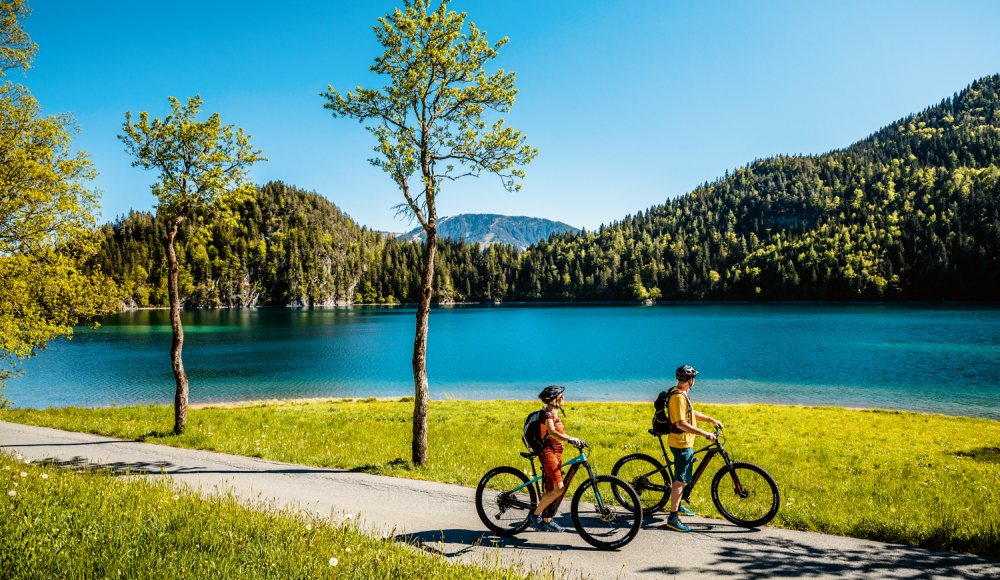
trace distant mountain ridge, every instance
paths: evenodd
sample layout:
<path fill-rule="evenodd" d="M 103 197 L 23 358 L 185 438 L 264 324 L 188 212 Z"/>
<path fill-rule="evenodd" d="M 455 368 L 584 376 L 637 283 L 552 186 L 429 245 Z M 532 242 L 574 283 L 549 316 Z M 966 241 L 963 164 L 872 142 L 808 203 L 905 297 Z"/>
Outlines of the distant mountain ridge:
<path fill-rule="evenodd" d="M 439 236 L 451 238 L 455 240 L 464 239 L 468 244 L 477 243 L 484 247 L 494 244 L 504 244 L 516 247 L 522 251 L 541 240 L 546 239 L 553 233 L 559 234 L 567 232 L 578 233 L 579 229 L 564 223 L 541 218 L 522 216 L 508 216 L 496 214 L 460 214 L 460 215 L 438 218 L 437 229 Z M 399 235 L 397 239 L 416 241 L 425 239 L 425 234 L 422 228 L 418 227 L 407 233 Z"/>

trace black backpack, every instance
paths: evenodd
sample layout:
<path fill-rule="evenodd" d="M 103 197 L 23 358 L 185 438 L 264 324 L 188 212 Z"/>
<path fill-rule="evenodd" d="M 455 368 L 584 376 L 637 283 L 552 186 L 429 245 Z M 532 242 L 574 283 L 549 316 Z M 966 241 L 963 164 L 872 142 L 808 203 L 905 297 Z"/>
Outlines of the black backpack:
<path fill-rule="evenodd" d="M 526 417 L 522 434 L 522 440 L 526 446 L 534 453 L 538 453 L 542 450 L 543 440 L 541 433 L 541 428 L 544 424 L 546 420 L 546 413 L 544 409 L 531 413 Z"/>
<path fill-rule="evenodd" d="M 673 388 L 668 391 L 664 391 L 660 393 L 654 403 L 655 410 L 652 425 L 654 433 L 659 435 L 672 434 L 683 434 L 684 432 L 675 426 L 669 419 L 669 399 L 673 396 L 682 394 Z M 689 414 L 693 414 L 693 409 L 689 399 L 685 395 Z"/>

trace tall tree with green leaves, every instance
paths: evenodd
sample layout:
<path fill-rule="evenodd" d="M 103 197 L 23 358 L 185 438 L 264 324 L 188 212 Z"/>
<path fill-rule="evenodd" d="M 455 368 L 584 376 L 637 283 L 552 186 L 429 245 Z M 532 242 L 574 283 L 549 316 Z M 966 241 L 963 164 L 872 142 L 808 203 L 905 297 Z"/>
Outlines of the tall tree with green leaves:
<path fill-rule="evenodd" d="M 261 150 L 254 150 L 250 142 L 250 135 L 232 125 L 223 125 L 217 112 L 202 121 L 197 120 L 203 101 L 196 95 L 183 106 L 177 98 L 169 97 L 172 113 L 163 119 L 157 118 L 150 122 L 148 112 L 140 112 L 138 123 L 134 122 L 131 113 L 127 112 L 122 134 L 117 137 L 126 145 L 126 150 L 134 159 L 131 166 L 159 172 L 159 181 L 150 187 L 157 199 L 156 212 L 167 224 L 167 233 L 163 241 L 169 264 L 168 286 L 172 332 L 171 363 L 176 385 L 174 433 L 179 434 L 184 430 L 187 420 L 189 385 L 182 361 L 183 331 L 180 315 L 181 304 L 178 287 L 179 267 L 174 242 L 181 224 L 193 211 L 206 210 L 216 215 L 216 219 L 230 226 L 236 222 L 231 207 L 252 198 L 255 186 L 248 180 L 250 167 L 257 161 L 266 161 Z"/>
<path fill-rule="evenodd" d="M 379 19 L 374 29 L 378 42 L 386 49 L 369 70 L 388 77 L 389 83 L 380 90 L 360 87 L 344 96 L 329 85 L 324 106 L 337 118 L 351 118 L 370 123 L 365 128 L 377 138 L 376 156 L 368 162 L 386 172 L 402 192 L 405 201 L 394 208 L 401 214 L 417 220 L 426 233 L 412 362 L 415 387 L 412 452 L 413 464 L 422 465 L 427 461 L 427 424 L 429 389 L 426 368 L 426 348 L 437 239 L 437 198 L 443 182 L 484 173 L 497 175 L 509 193 L 521 188 L 514 180 L 525 177 L 520 167 L 532 161 L 539 152 L 525 143 L 526 137 L 497 119 L 489 127 L 485 118 L 489 111 L 507 113 L 515 100 L 515 73 L 498 70 L 489 75 L 484 68 L 508 41 L 507 36 L 490 46 L 484 33 L 470 21 L 466 32 L 466 14 L 447 10 L 447 0 L 432 9 L 430 0 L 405 0 L 403 9 Z M 420 176 L 416 185 L 410 181 L 415 172 Z"/>
<path fill-rule="evenodd" d="M 18 363 L 44 349 L 49 341 L 61 336 L 71 336 L 75 324 L 115 310 L 121 298 L 117 285 L 98 270 L 84 273 L 84 261 L 98 249 L 94 235 L 98 193 L 86 185 L 97 175 L 86 153 L 71 150 L 77 127 L 71 114 L 44 115 L 38 102 L 25 87 L 6 81 L 0 88 L 0 194 L 0 358 L 6 363 L 0 371 L 0 391 L 5 380 L 13 375 Z M 28 70 L 37 48 L 19 22 L 31 12 L 25 1 L 0 2 L 0 78 L 10 69 Z M 8 402 L 0 393 L 0 407 Z"/>

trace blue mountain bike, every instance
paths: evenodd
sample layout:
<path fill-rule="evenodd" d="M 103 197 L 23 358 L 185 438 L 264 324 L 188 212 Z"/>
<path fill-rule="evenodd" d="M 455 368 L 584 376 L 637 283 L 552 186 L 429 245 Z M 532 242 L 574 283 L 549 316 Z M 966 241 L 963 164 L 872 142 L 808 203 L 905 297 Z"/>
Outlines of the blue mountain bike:
<path fill-rule="evenodd" d="M 579 454 L 561 466 L 569 469 L 564 478 L 563 494 L 545 508 L 544 517 L 551 517 L 556 513 L 579 468 L 584 466 L 588 478 L 577 488 L 571 503 L 571 514 L 574 527 L 586 542 L 600 549 L 617 549 L 631 542 L 640 530 L 643 515 L 639 496 L 627 482 L 615 476 L 595 474 L 584 451 L 587 447 L 585 443 L 579 447 Z M 506 466 L 494 468 L 484 475 L 476 489 L 476 506 L 480 519 L 490 531 L 501 536 L 512 536 L 526 529 L 530 523 L 528 517 L 536 509 L 538 500 L 544 489 L 544 475 L 537 475 L 534 460 L 538 454 L 521 452 L 521 456 L 531 462 L 533 480 L 516 468 Z"/>

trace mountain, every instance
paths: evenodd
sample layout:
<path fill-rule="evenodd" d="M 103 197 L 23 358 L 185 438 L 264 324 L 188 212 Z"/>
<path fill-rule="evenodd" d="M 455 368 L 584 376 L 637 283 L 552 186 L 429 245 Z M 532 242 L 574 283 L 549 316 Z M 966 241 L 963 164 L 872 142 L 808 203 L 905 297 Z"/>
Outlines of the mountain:
<path fill-rule="evenodd" d="M 183 221 L 175 244 L 181 269 L 179 283 L 182 300 L 187 307 L 251 307 L 259 305 L 316 305 L 350 302 L 363 269 L 383 242 L 379 233 L 357 225 L 335 205 L 320 195 L 276 182 L 257 187 L 256 196 L 236 209 L 238 225 L 232 228 L 211 221 L 211 216 L 196 212 Z M 100 252 L 91 259 L 90 266 L 108 273 L 131 291 L 130 306 L 163 306 L 167 304 L 167 265 L 163 243 L 166 233 L 165 224 L 154 215 L 134 211 L 97 231 L 102 240 Z"/>
<path fill-rule="evenodd" d="M 753 161 L 684 195 L 592 231 L 576 231 L 565 224 L 532 218 L 472 214 L 440 219 L 433 297 L 438 302 L 491 301 L 633 301 L 647 298 L 675 300 L 1000 301 L 1000 74 L 977 80 L 962 91 L 921 112 L 900 119 L 845 148 L 818 155 L 772 157 Z M 275 182 L 259 187 L 255 198 L 239 208 L 238 226 L 228 227 L 198 213 L 183 222 L 179 243 L 182 298 L 188 306 L 314 305 L 342 302 L 413 302 L 418 296 L 422 242 L 410 233 L 399 239 L 359 226 L 324 197 Z M 129 288 L 135 305 L 166 305 L 166 264 L 163 254 L 164 225 L 148 213 L 135 212 L 101 228 L 102 250 L 91 262 Z"/>
<path fill-rule="evenodd" d="M 634 300 L 648 297 L 675 300 L 921 300 L 1000 301 L 1000 74 L 976 80 L 964 90 L 917 114 L 906 116 L 846 148 L 820 155 L 780 156 L 757 160 L 679 197 L 591 232 L 555 234 L 519 253 L 492 246 L 484 255 L 457 256 L 442 282 L 455 300 Z M 399 294 L 400 285 L 391 270 L 382 270 L 383 279 L 364 280 L 376 290 L 371 295 Z"/>
<path fill-rule="evenodd" d="M 553 233 L 571 232 L 575 234 L 580 230 L 562 222 L 557 222 L 546 219 L 521 216 L 507 216 L 495 214 L 460 214 L 460 215 L 441 218 L 437 220 L 437 230 L 440 237 L 449 237 L 456 240 L 463 239 L 468 243 L 478 243 L 484 247 L 494 244 L 505 244 L 513 246 L 523 251 L 529 246 L 549 237 Z M 426 239 L 423 229 L 420 227 L 400 236 L 401 239 L 417 241 Z"/>

